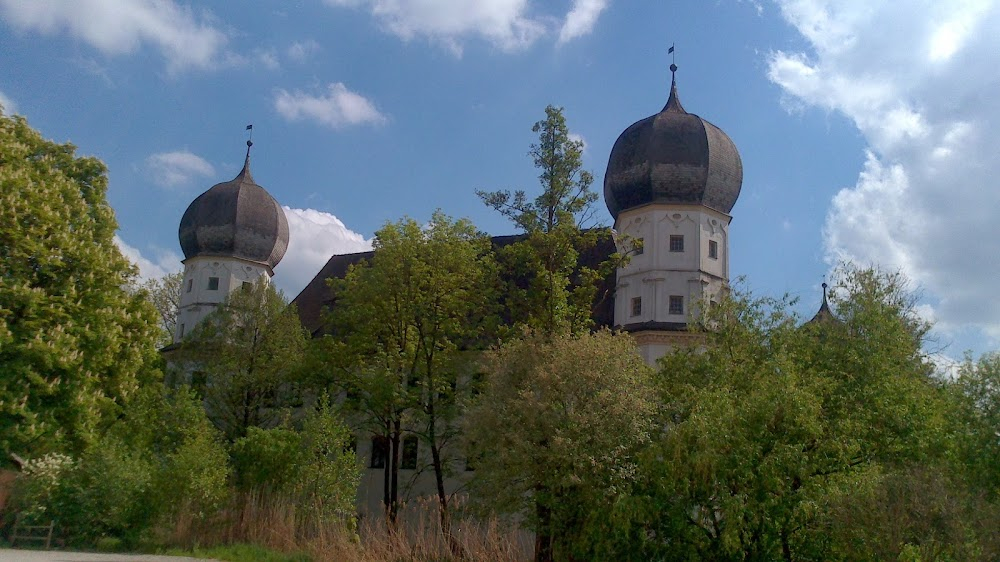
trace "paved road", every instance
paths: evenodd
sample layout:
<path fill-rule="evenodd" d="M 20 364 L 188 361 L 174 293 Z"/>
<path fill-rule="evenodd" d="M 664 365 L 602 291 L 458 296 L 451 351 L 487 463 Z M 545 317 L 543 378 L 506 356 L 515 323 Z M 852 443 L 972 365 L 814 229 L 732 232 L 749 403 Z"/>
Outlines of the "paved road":
<path fill-rule="evenodd" d="M 0 562 L 212 562 L 208 560 L 184 557 L 156 555 L 130 554 L 83 553 L 79 552 L 28 550 L 9 549 L 0 549 Z"/>

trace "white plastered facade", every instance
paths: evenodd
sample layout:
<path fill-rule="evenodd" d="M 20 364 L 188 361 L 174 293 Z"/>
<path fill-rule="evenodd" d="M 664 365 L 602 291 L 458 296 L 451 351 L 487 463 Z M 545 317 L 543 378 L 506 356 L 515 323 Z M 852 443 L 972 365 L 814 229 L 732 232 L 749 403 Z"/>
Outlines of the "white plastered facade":
<path fill-rule="evenodd" d="M 620 251 L 629 251 L 636 241 L 641 240 L 642 252 L 633 251 L 627 266 L 618 269 L 615 300 L 615 326 L 631 327 L 644 360 L 652 365 L 671 348 L 691 341 L 694 334 L 666 327 L 678 327 L 696 319 L 704 303 L 716 300 L 728 288 L 729 270 L 728 234 L 731 216 L 700 205 L 649 204 L 621 212 L 616 221 Z"/>
<path fill-rule="evenodd" d="M 262 277 L 269 281 L 273 273 L 266 265 L 230 257 L 208 256 L 197 256 L 184 261 L 184 272 L 174 342 L 178 342 L 219 305 L 232 292 L 242 287 L 245 282 L 253 283 Z"/>

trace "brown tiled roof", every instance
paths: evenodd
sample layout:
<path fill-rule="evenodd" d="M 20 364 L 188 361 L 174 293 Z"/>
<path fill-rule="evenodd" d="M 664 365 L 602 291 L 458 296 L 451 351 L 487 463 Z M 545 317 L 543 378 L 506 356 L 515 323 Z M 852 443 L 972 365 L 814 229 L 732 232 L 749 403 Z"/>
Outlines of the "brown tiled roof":
<path fill-rule="evenodd" d="M 304 327 L 315 337 L 324 334 L 323 315 L 336 302 L 326 281 L 331 278 L 342 278 L 346 273 L 350 265 L 372 257 L 374 252 L 367 252 L 332 256 L 320 271 L 291 302 L 296 305 L 300 319 Z M 614 297 L 615 275 L 613 271 L 599 286 L 593 307 L 593 317 L 596 327 L 612 327 L 614 322 Z M 602 236 L 597 245 L 580 255 L 580 265 L 596 268 L 616 251 L 613 239 L 609 236 Z M 505 246 L 524 238 L 521 235 L 491 237 L 494 248 Z"/>

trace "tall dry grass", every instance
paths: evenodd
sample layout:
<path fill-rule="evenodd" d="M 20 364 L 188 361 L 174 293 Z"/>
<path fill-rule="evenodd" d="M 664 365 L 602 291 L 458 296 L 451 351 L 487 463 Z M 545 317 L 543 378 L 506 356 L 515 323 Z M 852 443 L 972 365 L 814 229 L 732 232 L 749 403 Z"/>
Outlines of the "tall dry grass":
<path fill-rule="evenodd" d="M 249 493 L 240 496 L 230 507 L 212 518 L 199 521 L 190 516 L 182 516 L 161 531 L 159 539 L 165 543 L 186 548 L 245 543 L 258 545 L 286 553 L 306 553 L 316 562 L 346 562 L 463 561 L 518 562 L 531 559 L 530 537 L 518 529 L 495 520 L 478 521 L 465 517 L 456 517 L 451 526 L 450 538 L 443 533 L 434 502 L 418 502 L 402 508 L 396 524 L 391 527 L 383 517 L 365 518 L 358 522 L 318 517 L 317 510 L 297 504 L 285 497 L 259 493 Z"/>

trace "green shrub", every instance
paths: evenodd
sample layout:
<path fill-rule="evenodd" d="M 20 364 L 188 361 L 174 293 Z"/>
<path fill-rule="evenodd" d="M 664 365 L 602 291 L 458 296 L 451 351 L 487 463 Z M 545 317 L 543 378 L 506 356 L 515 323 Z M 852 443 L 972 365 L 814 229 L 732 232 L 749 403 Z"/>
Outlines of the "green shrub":
<path fill-rule="evenodd" d="M 303 461 L 302 436 L 296 431 L 285 428 L 264 429 L 257 427 L 248 427 L 246 436 L 236 440 L 231 447 L 231 455 L 239 488 L 244 491 L 257 490 L 282 493 L 292 491 L 299 467 Z"/>

